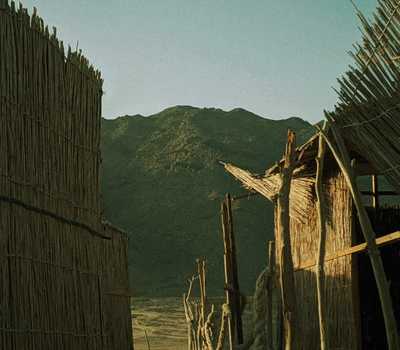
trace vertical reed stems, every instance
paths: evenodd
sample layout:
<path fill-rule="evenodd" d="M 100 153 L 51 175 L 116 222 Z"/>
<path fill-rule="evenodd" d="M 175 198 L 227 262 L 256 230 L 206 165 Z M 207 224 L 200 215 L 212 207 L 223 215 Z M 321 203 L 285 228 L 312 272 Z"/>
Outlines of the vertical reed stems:
<path fill-rule="evenodd" d="M 320 131 L 333 154 L 345 178 L 347 184 L 352 195 L 357 212 L 362 231 L 367 244 L 370 259 L 379 294 L 385 325 L 387 339 L 389 350 L 400 350 L 399 338 L 389 287 L 379 250 L 376 244 L 375 234 L 367 212 L 363 204 L 360 192 L 357 186 L 351 165 L 350 157 L 347 150 L 343 139 L 335 124 L 331 121 L 330 126 L 336 142 L 336 145 L 332 142 L 325 132 L 321 130 Z"/>

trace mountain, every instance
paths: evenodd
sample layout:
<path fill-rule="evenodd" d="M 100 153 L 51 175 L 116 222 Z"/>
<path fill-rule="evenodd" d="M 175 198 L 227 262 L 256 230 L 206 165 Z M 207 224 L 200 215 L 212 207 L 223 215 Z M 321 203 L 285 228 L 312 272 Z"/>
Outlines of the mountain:
<path fill-rule="evenodd" d="M 102 191 L 106 218 L 114 224 L 128 231 L 130 239 L 129 258 L 131 286 L 136 296 L 152 296 L 181 295 L 186 288 L 186 279 L 192 274 L 195 258 L 205 256 L 208 261 L 208 289 L 210 294 L 223 294 L 223 246 L 221 238 L 219 209 L 221 200 L 228 191 L 235 195 L 246 193 L 238 182 L 225 172 L 219 161 L 223 160 L 261 173 L 282 156 L 288 127 L 298 134 L 298 142 L 302 142 L 312 134 L 311 125 L 299 118 L 272 120 L 263 118 L 243 109 L 235 109 L 228 112 L 213 108 L 198 108 L 187 106 L 176 106 L 151 116 L 125 116 L 110 120 L 102 119 Z M 266 243 L 273 235 L 273 214 L 271 204 L 262 198 L 253 197 L 234 203 L 234 214 L 240 284 L 245 293 L 252 292 L 257 274 L 262 269 L 266 255 Z"/>

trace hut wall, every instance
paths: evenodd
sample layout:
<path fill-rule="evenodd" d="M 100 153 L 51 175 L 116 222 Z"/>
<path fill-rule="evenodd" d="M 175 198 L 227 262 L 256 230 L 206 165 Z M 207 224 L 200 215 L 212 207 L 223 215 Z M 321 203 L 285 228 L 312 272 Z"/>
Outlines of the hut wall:
<path fill-rule="evenodd" d="M 30 350 L 63 349 L 68 350 L 105 349 L 109 350 L 132 349 L 132 338 L 127 267 L 127 239 L 125 234 L 102 222 L 99 183 L 102 80 L 99 73 L 92 68 L 80 53 L 65 52 L 54 31 L 52 35 L 35 12 L 31 17 L 23 7 L 15 10 L 15 4 L 0 0 L 0 279 L 0 349 Z"/>
<path fill-rule="evenodd" d="M 315 267 L 304 269 L 299 269 L 301 264 L 311 260 L 317 261 L 317 257 L 319 233 L 317 225 L 317 217 L 316 202 L 310 205 L 309 215 L 299 220 L 291 219 L 291 244 L 293 260 L 295 271 L 295 291 L 297 299 L 299 334 L 298 342 L 303 350 L 319 349 L 319 332 Z M 324 295 L 325 299 L 328 347 L 332 349 L 357 349 L 359 332 L 357 326 L 358 317 L 357 308 L 352 298 L 356 288 L 353 277 L 355 273 L 353 256 L 346 256 L 325 263 L 324 269 L 325 273 L 325 288 Z M 352 201 L 344 179 L 341 175 L 332 174 L 324 179 L 324 189 L 326 200 L 328 220 L 326 250 L 327 255 L 340 251 L 352 245 L 353 235 Z M 279 258 L 279 228 L 276 226 L 277 248 L 277 255 Z"/>
<path fill-rule="evenodd" d="M 132 334 L 129 303 L 127 269 L 127 240 L 126 235 L 106 226 L 104 228 L 112 239 L 107 240 L 94 236 L 86 230 L 44 215 L 39 216 L 34 212 L 17 205 L 0 202 L 1 272 L 0 297 L 0 349 L 63 349 L 67 350 L 102 349 L 132 349 Z"/>
<path fill-rule="evenodd" d="M 1 195 L 54 213 L 62 216 L 95 226 L 99 225 L 100 207 L 99 167 L 100 163 L 100 136 L 102 81 L 99 73 L 94 70 L 80 53 L 73 52 L 69 49 L 65 54 L 63 44 L 56 38 L 55 29 L 50 34 L 42 19 L 35 14 L 30 17 L 25 9 L 21 7 L 16 11 L 12 2 L 10 7 L 5 0 L 0 0 L 0 126 L 0 177 Z"/>

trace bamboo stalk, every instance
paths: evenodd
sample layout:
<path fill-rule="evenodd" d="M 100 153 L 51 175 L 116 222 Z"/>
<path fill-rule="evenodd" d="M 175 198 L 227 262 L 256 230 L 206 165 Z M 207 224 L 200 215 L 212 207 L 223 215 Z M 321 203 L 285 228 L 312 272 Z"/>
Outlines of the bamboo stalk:
<path fill-rule="evenodd" d="M 365 208 L 362 202 L 362 198 L 353 175 L 349 155 L 341 135 L 334 124 L 331 120 L 330 127 L 336 140 L 337 146 L 334 145 L 324 131 L 320 131 L 336 160 L 345 178 L 353 199 L 357 212 L 362 231 L 367 244 L 371 263 L 373 269 L 374 275 L 378 290 L 384 319 L 387 339 L 389 350 L 396 350 L 400 349 L 400 345 L 396 322 L 393 309 L 392 300 L 390 294 L 389 287 L 379 250 L 376 243 L 376 238 L 372 226 Z"/>
<path fill-rule="evenodd" d="M 321 135 L 319 138 L 319 143 L 318 154 L 316 160 L 317 165 L 316 176 L 316 185 L 315 183 L 317 201 L 316 205 L 318 218 L 319 238 L 316 269 L 317 291 L 318 314 L 319 318 L 320 342 L 320 346 L 321 350 L 327 350 L 327 337 L 326 333 L 327 329 L 326 322 L 326 316 L 324 295 L 325 287 L 324 262 L 325 258 L 326 234 L 326 220 L 325 207 L 326 205 L 324 196 L 323 185 L 324 157 L 325 159 L 325 141 Z"/>

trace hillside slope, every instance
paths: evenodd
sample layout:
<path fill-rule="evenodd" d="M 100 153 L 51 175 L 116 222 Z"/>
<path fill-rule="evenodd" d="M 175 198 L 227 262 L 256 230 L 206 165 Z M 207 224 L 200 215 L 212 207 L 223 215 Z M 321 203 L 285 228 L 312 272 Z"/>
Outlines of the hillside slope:
<path fill-rule="evenodd" d="M 186 106 L 176 106 L 149 117 L 137 115 L 102 121 L 102 147 L 103 161 L 102 188 L 106 219 L 130 232 L 129 264 L 132 289 L 136 295 L 181 295 L 185 287 L 185 279 L 191 274 L 195 258 L 202 256 L 207 257 L 209 270 L 208 286 L 210 293 L 219 294 L 223 293 L 223 247 L 221 239 L 219 211 L 220 201 L 226 192 L 241 194 L 245 191 L 227 174 L 217 161 L 224 160 L 261 173 L 282 155 L 288 127 L 296 131 L 300 142 L 311 134 L 311 126 L 297 117 L 279 121 L 265 119 L 243 109 L 235 109 L 229 112 L 211 108 L 203 109 Z M 265 243 L 272 235 L 272 214 L 271 205 L 261 198 L 254 197 L 234 204 L 234 212 L 238 251 L 240 282 L 245 292 L 251 292 L 258 272 L 264 262 L 266 252 Z"/>

